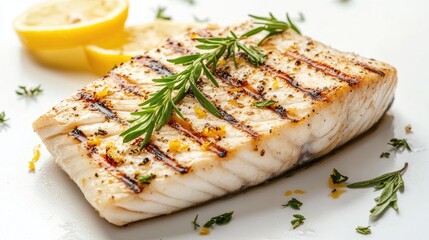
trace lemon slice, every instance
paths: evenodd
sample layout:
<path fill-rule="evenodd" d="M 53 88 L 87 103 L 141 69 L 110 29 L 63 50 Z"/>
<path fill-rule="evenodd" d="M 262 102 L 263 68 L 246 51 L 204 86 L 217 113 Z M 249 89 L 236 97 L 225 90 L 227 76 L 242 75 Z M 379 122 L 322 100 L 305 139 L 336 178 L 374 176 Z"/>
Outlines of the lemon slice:
<path fill-rule="evenodd" d="M 123 27 L 128 14 L 128 0 L 57 0 L 40 4 L 30 9 L 16 19 L 13 24 L 16 31 L 24 46 L 29 48 L 38 50 L 47 49 L 58 49 L 71 48 L 86 44 L 95 39 L 120 31 Z"/>
<path fill-rule="evenodd" d="M 183 33 L 196 26 L 195 24 L 179 23 L 171 21 L 157 20 L 157 21 L 143 25 L 126 27 L 124 30 L 106 38 L 96 40 L 92 45 L 85 46 L 85 51 L 88 62 L 96 74 L 104 75 L 116 65 L 128 61 L 131 57 L 142 54 L 147 50 L 151 49 L 163 43 L 170 36 Z"/>

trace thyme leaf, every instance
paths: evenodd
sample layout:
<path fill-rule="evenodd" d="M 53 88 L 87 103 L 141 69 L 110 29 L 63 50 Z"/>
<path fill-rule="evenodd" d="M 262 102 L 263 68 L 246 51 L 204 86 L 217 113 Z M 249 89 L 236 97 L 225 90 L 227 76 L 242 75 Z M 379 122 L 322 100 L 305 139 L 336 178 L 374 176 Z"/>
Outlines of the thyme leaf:
<path fill-rule="evenodd" d="M 262 108 L 271 106 L 275 104 L 277 102 L 270 100 L 266 100 L 262 101 L 252 102 L 254 103 L 252 104 L 259 108 Z"/>
<path fill-rule="evenodd" d="M 359 226 L 356 228 L 356 232 L 361 233 L 359 234 L 367 235 L 371 233 L 371 231 L 370 226 L 365 227 L 361 226 Z"/>
<path fill-rule="evenodd" d="M 332 180 L 333 183 L 336 184 L 342 183 L 347 181 L 348 179 L 348 177 L 344 175 L 343 175 L 340 173 L 334 168 L 332 174 L 330 176 Z"/>
<path fill-rule="evenodd" d="M 145 184 L 149 184 L 151 181 L 152 180 L 157 176 L 153 174 L 148 174 L 143 176 L 142 175 L 139 179 L 139 182 Z"/>
<path fill-rule="evenodd" d="M 222 214 L 218 216 L 213 217 L 208 221 L 204 224 L 204 227 L 209 228 L 216 224 L 217 225 L 224 225 L 230 222 L 232 218 L 234 212 L 232 211 L 230 212 L 229 212 Z"/>
<path fill-rule="evenodd" d="M 166 8 L 164 7 L 158 7 L 156 11 L 156 19 L 171 20 L 172 18 L 168 16 L 165 15 Z"/>
<path fill-rule="evenodd" d="M 287 202 L 288 203 L 281 205 L 284 207 L 290 207 L 295 210 L 300 210 L 300 207 L 304 204 L 298 200 L 294 198 L 293 198 Z"/>
<path fill-rule="evenodd" d="M 406 139 L 401 139 L 393 138 L 387 143 L 392 146 L 397 150 L 402 152 L 406 150 L 411 151 L 411 149 Z"/>
<path fill-rule="evenodd" d="M 0 124 L 6 123 L 6 122 L 10 119 L 6 118 L 6 115 L 4 111 L 3 110 L 0 114 Z"/>
<path fill-rule="evenodd" d="M 304 220 L 306 219 L 305 217 L 299 214 L 295 214 L 293 215 L 294 219 L 291 222 L 291 224 L 293 228 L 294 229 L 295 229 L 301 225 L 304 224 Z"/>
<path fill-rule="evenodd" d="M 194 219 L 191 223 L 193 224 L 194 230 L 197 230 L 200 226 L 197 222 L 198 218 L 198 214 L 197 214 Z"/>

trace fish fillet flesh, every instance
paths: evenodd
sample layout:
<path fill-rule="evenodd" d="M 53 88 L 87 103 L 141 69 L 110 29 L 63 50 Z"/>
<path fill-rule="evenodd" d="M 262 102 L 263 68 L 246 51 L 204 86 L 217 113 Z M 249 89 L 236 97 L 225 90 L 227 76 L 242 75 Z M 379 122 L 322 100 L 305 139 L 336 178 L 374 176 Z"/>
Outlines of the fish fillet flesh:
<path fill-rule="evenodd" d="M 220 86 L 215 88 L 205 77 L 200 78 L 199 88 L 206 97 L 215 103 L 222 116 L 218 118 L 205 111 L 192 94 L 188 94 L 178 105 L 186 119 L 173 115 L 171 121 L 153 135 L 148 145 L 140 149 L 141 138 L 124 144 L 120 134 L 129 127 L 130 113 L 139 110 L 138 104 L 159 88 L 151 79 L 176 74 L 185 68 L 180 65 L 174 65 L 166 60 L 202 51 L 196 48 L 196 37 L 226 36 L 232 30 L 239 34 L 255 27 L 251 20 L 231 27 L 209 26 L 192 30 L 183 35 L 170 38 L 158 47 L 119 66 L 103 77 L 89 84 L 58 104 L 34 122 L 33 127 L 60 166 L 77 184 L 90 204 L 108 221 L 116 225 L 122 225 L 135 221 L 173 212 L 259 184 L 292 168 L 325 155 L 355 137 L 365 132 L 381 118 L 393 100 L 397 77 L 395 68 L 376 60 L 364 58 L 352 53 L 344 53 L 289 30 L 281 34 L 270 37 L 260 48 L 266 55 L 266 62 L 258 67 L 249 64 L 243 55 L 238 54 L 237 68 L 231 60 L 220 60 L 215 76 Z M 259 34 L 244 40 L 248 44 L 257 44 L 265 35 Z M 255 106 L 255 101 L 276 101 L 274 105 L 262 108 Z"/>

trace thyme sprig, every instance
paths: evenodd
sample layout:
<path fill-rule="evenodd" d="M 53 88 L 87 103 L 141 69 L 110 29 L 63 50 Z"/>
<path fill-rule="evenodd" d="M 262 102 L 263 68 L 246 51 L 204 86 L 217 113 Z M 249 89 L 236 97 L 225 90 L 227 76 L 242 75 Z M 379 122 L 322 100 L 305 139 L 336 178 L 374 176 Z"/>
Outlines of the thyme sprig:
<path fill-rule="evenodd" d="M 43 92 L 43 88 L 42 90 L 41 85 L 35 86 L 37 87 L 28 88 L 25 86 L 21 86 L 23 85 L 17 87 L 19 88 L 15 91 L 17 95 L 21 96 L 25 96 L 32 97 L 37 95 Z"/>
<path fill-rule="evenodd" d="M 411 148 L 408 143 L 406 139 L 391 138 L 387 145 L 390 145 L 397 150 L 401 152 L 405 151 L 406 150 L 411 151 Z"/>
<path fill-rule="evenodd" d="M 156 19 L 170 20 L 173 19 L 169 16 L 166 16 L 165 14 L 166 8 L 164 7 L 158 7 L 156 11 Z"/>
<path fill-rule="evenodd" d="M 219 86 L 217 81 L 214 76 L 219 60 L 223 58 L 225 60 L 232 59 L 237 67 L 236 57 L 238 53 L 243 53 L 246 60 L 255 66 L 261 65 L 265 60 L 265 54 L 257 48 L 259 46 L 248 45 L 243 42 L 244 39 L 265 31 L 267 33 L 263 39 L 259 42 L 260 46 L 266 39 L 276 34 L 280 34 L 289 29 L 292 29 L 299 33 L 298 29 L 291 21 L 288 15 L 286 15 L 287 21 L 281 21 L 276 18 L 270 13 L 268 17 L 263 17 L 250 15 L 255 21 L 256 27 L 239 36 L 231 30 L 228 37 L 195 38 L 200 44 L 195 47 L 205 52 L 198 53 L 168 60 L 172 63 L 186 66 L 185 70 L 176 74 L 153 80 L 161 89 L 156 92 L 151 94 L 149 99 L 140 104 L 141 110 L 130 114 L 136 118 L 130 121 L 133 125 L 120 135 L 124 137 L 123 142 L 131 141 L 143 135 L 145 136 L 140 146 L 142 148 L 148 143 L 154 131 L 161 129 L 165 124 L 169 122 L 173 111 L 177 113 L 181 118 L 185 118 L 176 105 L 191 91 L 200 104 L 208 111 L 217 117 L 220 117 L 220 113 L 216 106 L 208 99 L 204 95 L 197 86 L 197 83 L 203 74 L 215 87 Z"/>
<path fill-rule="evenodd" d="M 397 194 L 398 190 L 402 190 L 404 187 L 404 182 L 402 178 L 402 174 L 406 171 L 409 163 L 405 163 L 404 167 L 399 170 L 381 175 L 381 176 L 368 180 L 347 185 L 348 188 L 362 188 L 373 187 L 377 190 L 383 189 L 382 193 L 375 199 L 376 205 L 370 211 L 371 215 L 369 216 L 373 219 L 377 219 L 390 207 L 398 211 L 397 200 Z"/>

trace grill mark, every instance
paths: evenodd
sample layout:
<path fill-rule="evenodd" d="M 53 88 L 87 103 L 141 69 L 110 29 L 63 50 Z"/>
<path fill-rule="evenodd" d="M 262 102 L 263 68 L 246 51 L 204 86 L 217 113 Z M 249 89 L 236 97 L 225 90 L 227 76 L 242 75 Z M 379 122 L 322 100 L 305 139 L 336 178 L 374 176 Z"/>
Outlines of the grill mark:
<path fill-rule="evenodd" d="M 139 88 L 128 76 L 112 72 L 108 74 L 117 82 L 119 87 L 124 91 L 140 97 L 145 97 L 147 93 L 141 90 Z"/>
<path fill-rule="evenodd" d="M 215 75 L 225 83 L 233 87 L 237 87 L 241 88 L 244 92 L 244 93 L 258 101 L 264 101 L 268 100 L 264 98 L 264 96 L 255 89 L 246 81 L 240 81 L 231 76 L 227 71 L 221 70 L 217 70 Z M 287 115 L 287 110 L 280 105 L 275 105 L 277 106 L 271 106 L 264 108 L 270 110 L 274 112 L 279 115 L 282 119 L 287 119 L 294 122 L 298 120 L 289 118 L 288 113 Z"/>
<path fill-rule="evenodd" d="M 210 144 L 207 149 L 216 154 L 220 157 L 223 158 L 227 156 L 227 151 L 223 148 L 216 144 L 210 141 L 208 141 L 208 138 L 203 135 L 199 132 L 196 132 L 189 123 L 185 122 L 179 119 L 175 119 L 170 121 L 169 126 L 170 126 L 189 138 L 193 139 L 201 145 L 208 143 L 210 143 Z"/>
<path fill-rule="evenodd" d="M 157 153 L 158 155 L 155 154 L 155 158 L 159 158 L 159 156 L 165 156 L 170 160 L 166 161 L 162 161 L 165 163 L 169 166 L 176 170 L 177 170 L 182 173 L 183 173 L 181 169 L 181 168 L 186 169 L 186 168 L 181 166 L 175 159 L 171 158 L 161 151 L 158 147 L 153 144 L 152 143 L 152 148 L 156 148 L 157 150 L 158 151 L 153 151 L 149 149 L 148 150 L 148 146 L 145 147 L 147 151 L 153 154 L 153 153 Z M 123 120 L 118 117 L 114 112 L 107 107 L 108 106 L 103 105 L 104 109 L 102 111 L 98 109 L 97 110 L 106 116 L 106 113 L 113 114 L 112 119 L 114 119 L 120 124 L 125 126 L 129 126 L 129 124 Z M 90 102 L 94 100 L 94 99 L 90 94 L 83 92 L 80 94 L 83 95 L 83 98 Z M 105 159 L 110 163 L 109 159 Z"/>
<path fill-rule="evenodd" d="M 151 143 L 148 143 L 145 147 L 146 150 L 156 156 L 154 158 L 160 161 L 174 169 L 182 174 L 187 174 L 190 168 L 188 167 L 183 166 L 180 164 L 176 162 L 176 160 L 170 157 L 164 153 L 155 145 Z"/>
<path fill-rule="evenodd" d="M 284 56 L 285 55 L 304 62 L 309 66 L 319 70 L 330 76 L 334 77 L 342 81 L 346 82 L 351 86 L 358 84 L 361 81 L 357 78 L 349 75 L 324 63 L 314 60 L 302 55 L 295 51 L 291 52 L 292 51 L 290 51 L 284 52 Z"/>
<path fill-rule="evenodd" d="M 149 56 L 145 55 L 145 56 L 138 58 L 133 59 L 143 64 L 143 66 L 147 67 L 161 75 L 162 77 L 166 76 L 170 76 L 175 74 L 175 72 L 167 68 L 165 65 L 158 61 L 154 59 Z"/>
<path fill-rule="evenodd" d="M 94 110 L 98 111 L 104 115 L 107 119 L 110 119 L 115 121 L 123 125 L 125 124 L 125 122 L 117 116 L 118 115 L 105 105 L 105 103 L 101 102 L 91 94 L 84 91 L 79 92 L 79 100 L 82 100 L 88 103 L 90 108 Z"/>
<path fill-rule="evenodd" d="M 177 53 L 188 54 L 190 50 L 187 49 L 183 47 L 183 43 L 176 41 L 173 40 L 169 38 L 169 39 L 166 40 L 166 44 L 170 47 L 171 47 L 171 49 Z"/>
<path fill-rule="evenodd" d="M 383 77 L 385 76 L 385 73 L 382 71 L 374 68 L 364 63 L 360 62 L 355 62 L 355 64 L 362 67 L 367 70 L 371 72 L 379 75 Z"/>
<path fill-rule="evenodd" d="M 135 193 L 139 193 L 142 191 L 143 187 L 141 187 L 138 183 L 138 182 L 131 178 L 121 171 L 109 165 L 104 161 L 98 160 L 98 164 L 105 169 L 113 176 L 120 180 L 130 189 Z M 86 143 L 88 141 L 87 137 L 80 129 L 76 128 L 69 133 L 70 136 L 82 143 Z M 98 156 L 99 159 L 103 158 L 102 156 L 98 155 L 94 149 L 97 149 L 93 146 L 89 146 L 87 143 L 85 147 L 88 151 L 88 156 L 94 159 L 94 155 Z"/>
<path fill-rule="evenodd" d="M 281 79 L 287 84 L 300 91 L 309 96 L 314 100 L 319 100 L 326 101 L 326 99 L 322 96 L 322 92 L 319 90 L 317 90 L 300 86 L 298 82 L 295 79 L 285 72 L 270 65 L 264 63 L 263 67 L 267 70 L 276 75 L 276 77 L 277 77 Z"/>

